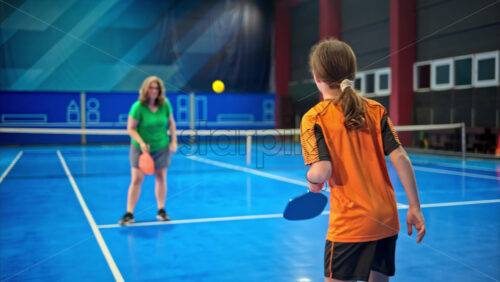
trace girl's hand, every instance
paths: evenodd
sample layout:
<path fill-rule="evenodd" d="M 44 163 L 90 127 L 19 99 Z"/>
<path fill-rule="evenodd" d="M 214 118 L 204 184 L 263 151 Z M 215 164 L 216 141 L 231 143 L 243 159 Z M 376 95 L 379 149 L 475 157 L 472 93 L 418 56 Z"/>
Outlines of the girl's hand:
<path fill-rule="evenodd" d="M 414 208 L 410 207 L 408 210 L 407 215 L 407 221 L 408 235 L 412 235 L 413 231 L 412 229 L 414 226 L 418 233 L 417 234 L 417 243 L 421 243 L 423 238 L 424 237 L 426 232 L 425 225 L 425 221 L 422 213 L 420 209 L 421 208 Z"/>
<path fill-rule="evenodd" d="M 319 193 L 322 189 L 324 185 L 324 183 L 318 184 L 312 183 L 308 181 L 309 190 L 314 193 Z"/>

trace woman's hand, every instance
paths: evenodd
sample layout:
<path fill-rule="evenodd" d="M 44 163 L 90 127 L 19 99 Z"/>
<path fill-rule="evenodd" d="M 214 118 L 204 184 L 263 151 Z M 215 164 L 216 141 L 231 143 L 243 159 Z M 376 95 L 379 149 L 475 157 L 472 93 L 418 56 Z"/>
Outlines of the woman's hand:
<path fill-rule="evenodd" d="M 176 141 L 172 141 L 171 143 L 170 141 L 169 147 L 170 151 L 174 154 L 176 153 L 178 146 L 177 142 Z"/>
<path fill-rule="evenodd" d="M 141 148 L 141 151 L 144 153 L 149 153 L 149 144 L 148 144 L 144 142 L 143 142 L 139 144 Z"/>

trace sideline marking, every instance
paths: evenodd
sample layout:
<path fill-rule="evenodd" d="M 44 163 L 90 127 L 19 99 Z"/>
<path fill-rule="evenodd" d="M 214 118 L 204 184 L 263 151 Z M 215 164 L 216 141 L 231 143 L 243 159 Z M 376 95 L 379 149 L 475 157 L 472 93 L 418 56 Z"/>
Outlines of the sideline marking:
<path fill-rule="evenodd" d="M 494 180 L 500 180 L 500 177 L 495 176 L 485 175 L 473 173 L 463 172 L 453 171 L 442 169 L 429 168 L 417 166 L 414 166 L 414 170 L 419 171 L 431 172 L 438 173 L 453 175 L 463 176 L 476 178 L 480 178 Z"/>
<path fill-rule="evenodd" d="M 20 158 L 22 156 L 23 152 L 22 149 L 16 156 L 9 166 L 8 167 L 4 172 L 0 178 L 0 183 L 1 183 L 13 167 Z"/>
<path fill-rule="evenodd" d="M 196 156 L 186 156 L 186 158 L 196 161 L 213 165 L 229 169 L 245 172 L 256 175 L 276 180 L 293 184 L 309 188 L 306 182 L 292 179 L 272 174 L 257 170 L 230 164 L 198 157 Z"/>
<path fill-rule="evenodd" d="M 105 258 L 111 270 L 116 281 L 122 282 L 124 280 L 104 240 L 94 219 L 87 206 L 71 173 L 68 168 L 66 163 L 59 150 L 57 150 L 57 154 L 60 160 L 68 178 L 79 202 L 84 213 L 89 223 L 98 243 Z"/>
<path fill-rule="evenodd" d="M 106 229 L 107 228 L 134 227 L 147 226 L 168 225 L 211 222 L 230 221 L 248 220 L 259 219 L 277 218 L 281 218 L 284 216 L 280 213 L 278 214 L 252 215 L 242 216 L 221 217 L 207 218 L 190 219 L 167 221 L 162 221 L 142 222 L 130 224 L 125 226 L 121 226 L 117 224 L 112 224 L 98 225 L 98 228 Z M 491 200 L 465 201 L 459 202 L 440 203 L 424 204 L 421 205 L 421 208 L 444 207 L 451 206 L 472 205 L 494 203 L 500 203 L 500 199 L 493 199 Z M 398 210 L 408 209 L 408 205 L 398 204 Z M 326 215 L 330 214 L 330 211 L 325 211 L 320 214 L 322 215 Z"/>

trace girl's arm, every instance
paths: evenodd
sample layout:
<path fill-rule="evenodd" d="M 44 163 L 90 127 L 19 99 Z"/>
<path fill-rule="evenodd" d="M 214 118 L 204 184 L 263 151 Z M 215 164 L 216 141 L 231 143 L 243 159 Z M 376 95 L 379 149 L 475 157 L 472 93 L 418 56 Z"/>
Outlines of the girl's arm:
<path fill-rule="evenodd" d="M 414 171 L 410 160 L 406 152 L 401 145 L 398 148 L 392 151 L 389 155 L 391 161 L 397 172 L 401 182 L 405 190 L 408 199 L 409 207 L 407 214 L 407 222 L 408 234 L 411 235 L 413 225 L 418 232 L 417 237 L 417 242 L 420 243 L 425 235 L 425 221 L 421 210 Z"/>
<path fill-rule="evenodd" d="M 306 175 L 307 181 L 308 179 L 309 188 L 312 192 L 316 193 L 320 192 L 324 185 L 327 179 L 331 176 L 331 171 L 332 167 L 330 161 L 319 161 L 312 164 Z"/>

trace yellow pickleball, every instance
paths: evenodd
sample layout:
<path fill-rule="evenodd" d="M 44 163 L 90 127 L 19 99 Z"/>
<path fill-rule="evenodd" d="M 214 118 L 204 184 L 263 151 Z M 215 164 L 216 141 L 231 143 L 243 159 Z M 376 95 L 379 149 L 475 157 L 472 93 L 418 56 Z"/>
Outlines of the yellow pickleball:
<path fill-rule="evenodd" d="M 224 83 L 220 80 L 215 80 L 212 84 L 212 88 L 214 92 L 218 93 L 222 93 L 224 91 L 225 87 Z"/>

